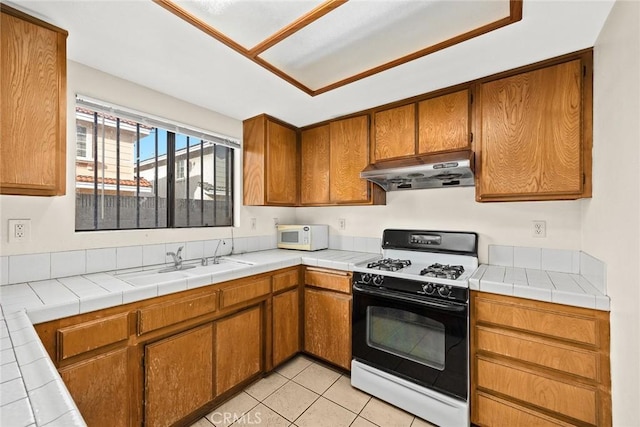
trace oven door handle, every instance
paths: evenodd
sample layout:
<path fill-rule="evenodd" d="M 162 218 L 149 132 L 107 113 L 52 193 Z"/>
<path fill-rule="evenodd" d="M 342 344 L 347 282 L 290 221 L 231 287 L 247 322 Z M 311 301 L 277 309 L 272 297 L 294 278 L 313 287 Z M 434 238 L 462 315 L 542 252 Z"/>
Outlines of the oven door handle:
<path fill-rule="evenodd" d="M 353 288 L 354 291 L 374 296 L 386 297 L 422 305 L 451 312 L 462 312 L 466 310 L 467 306 L 456 303 L 432 301 L 413 297 L 391 291 L 378 289 L 365 289 L 354 283 Z"/>

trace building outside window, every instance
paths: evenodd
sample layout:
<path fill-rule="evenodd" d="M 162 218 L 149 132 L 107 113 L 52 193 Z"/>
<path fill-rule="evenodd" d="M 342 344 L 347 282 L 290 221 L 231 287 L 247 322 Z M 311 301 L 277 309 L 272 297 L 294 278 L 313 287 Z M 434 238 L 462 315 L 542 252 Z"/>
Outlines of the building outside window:
<path fill-rule="evenodd" d="M 169 122 L 90 101 L 79 99 L 76 107 L 77 141 L 76 178 L 76 231 L 189 227 L 233 226 L 233 203 L 234 151 L 240 146 L 237 142 Z"/>

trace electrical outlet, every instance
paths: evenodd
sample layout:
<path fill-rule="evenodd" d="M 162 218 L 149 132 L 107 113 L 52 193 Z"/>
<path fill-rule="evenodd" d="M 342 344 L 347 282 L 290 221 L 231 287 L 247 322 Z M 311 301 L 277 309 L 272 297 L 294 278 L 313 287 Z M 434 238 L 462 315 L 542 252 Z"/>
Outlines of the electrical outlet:
<path fill-rule="evenodd" d="M 251 218 L 250 221 L 250 226 L 251 230 L 256 230 L 256 225 L 257 221 L 256 218 Z"/>
<path fill-rule="evenodd" d="M 534 220 L 532 223 L 532 233 L 533 237 L 541 238 L 545 238 L 546 236 L 546 221 L 540 220 Z"/>
<path fill-rule="evenodd" d="M 341 230 L 345 230 L 346 228 L 346 219 L 342 218 L 340 218 L 338 219 L 339 225 L 339 229 Z"/>
<path fill-rule="evenodd" d="M 279 218 L 273 218 L 274 224 L 274 228 L 277 228 L 279 224 Z"/>
<path fill-rule="evenodd" d="M 8 240 L 10 243 L 25 242 L 29 242 L 31 239 L 31 219 L 10 219 L 8 222 L 8 226 L 9 230 L 8 235 Z"/>

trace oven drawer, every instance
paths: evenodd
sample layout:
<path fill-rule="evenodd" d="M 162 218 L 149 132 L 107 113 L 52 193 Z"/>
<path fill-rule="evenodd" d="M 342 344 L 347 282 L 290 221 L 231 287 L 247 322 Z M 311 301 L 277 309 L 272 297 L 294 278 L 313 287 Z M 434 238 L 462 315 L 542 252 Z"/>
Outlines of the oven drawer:
<path fill-rule="evenodd" d="M 597 425 L 597 413 L 598 401 L 596 388 L 576 383 L 562 381 L 561 377 L 555 378 L 544 376 L 534 371 L 514 366 L 506 363 L 490 360 L 477 356 L 477 382 L 476 386 L 480 389 L 506 396 L 514 400 L 528 403 L 542 409 L 565 415 L 574 419 L 593 425 Z"/>
<path fill-rule="evenodd" d="M 572 374 L 588 379 L 598 381 L 600 377 L 599 354 L 595 352 L 565 345 L 519 333 L 489 327 L 480 326 L 476 327 L 476 351 L 481 352 L 487 352 L 529 363 L 545 368 L 553 369 Z"/>
<path fill-rule="evenodd" d="M 328 270 L 312 268 L 307 268 L 305 272 L 305 284 L 311 286 L 344 293 L 349 294 L 351 293 L 351 273 L 334 270 Z"/>

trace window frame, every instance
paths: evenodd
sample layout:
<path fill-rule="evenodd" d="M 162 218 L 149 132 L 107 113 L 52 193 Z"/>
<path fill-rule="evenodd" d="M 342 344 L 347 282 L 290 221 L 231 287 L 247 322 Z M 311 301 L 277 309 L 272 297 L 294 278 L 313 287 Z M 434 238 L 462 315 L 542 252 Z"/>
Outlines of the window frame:
<path fill-rule="evenodd" d="M 86 140 L 91 139 L 91 145 L 87 140 L 85 144 L 92 157 L 83 157 L 75 156 L 77 160 L 92 162 L 95 166 L 93 185 L 93 228 L 78 228 L 78 222 L 76 218 L 76 232 L 191 228 L 235 227 L 235 214 L 240 198 L 237 193 L 236 181 L 240 172 L 236 157 L 241 146 L 238 140 L 177 122 L 77 95 L 76 100 L 76 126 L 85 128 Z M 117 122 L 116 133 L 117 160 L 116 203 L 115 227 L 99 227 L 97 204 L 103 202 L 106 193 L 98 194 L 97 188 L 110 178 L 98 177 L 98 157 L 100 153 L 98 149 L 98 115 L 105 116 Z M 120 121 L 126 121 L 128 126 L 133 122 L 138 131 L 134 142 L 136 149 L 133 160 L 136 204 L 136 220 L 134 227 L 122 226 L 120 219 L 121 204 L 120 183 L 123 179 L 120 175 Z M 153 182 L 141 175 L 140 140 L 140 125 L 155 132 L 166 132 L 166 153 L 158 155 L 158 143 L 156 138 L 154 169 L 155 178 Z M 184 148 L 176 148 L 176 139 L 178 135 L 187 137 L 186 147 L 187 152 L 198 146 L 195 151 L 200 161 L 200 198 L 195 193 L 191 196 L 188 184 L 184 199 L 176 194 L 177 183 L 190 180 L 189 158 L 176 160 L 176 153 Z M 140 217 L 140 185 L 143 180 L 150 182 L 155 196 L 155 226 L 141 226 Z M 204 198 L 204 187 L 207 183 L 204 178 L 205 147 L 210 147 L 213 165 L 213 180 L 214 192 L 213 200 Z M 218 178 L 216 171 L 218 148 L 226 149 L 223 158 L 225 166 L 222 201 L 217 199 Z M 87 110 L 92 111 L 94 118 L 93 138 L 88 138 L 88 127 L 78 124 L 79 116 L 86 115 Z M 166 171 L 166 194 L 159 194 L 158 174 L 162 156 Z M 199 223 L 192 224 L 189 214 L 191 201 L 200 201 Z M 182 218 L 176 210 L 176 200 L 186 200 L 186 224 L 181 222 Z M 158 202 L 162 196 L 166 196 L 166 207 L 159 209 Z M 78 188 L 79 181 L 76 177 L 76 215 L 78 215 Z M 166 225 L 164 217 L 158 220 L 158 213 L 166 210 Z M 194 145 L 190 145 L 189 137 L 200 140 Z M 218 223 L 220 212 L 225 223 Z M 214 203 L 208 207 L 204 204 L 207 200 Z M 206 224 L 210 218 L 212 223 Z M 179 176 L 180 170 L 184 173 Z M 217 203 L 223 203 L 222 207 Z"/>

